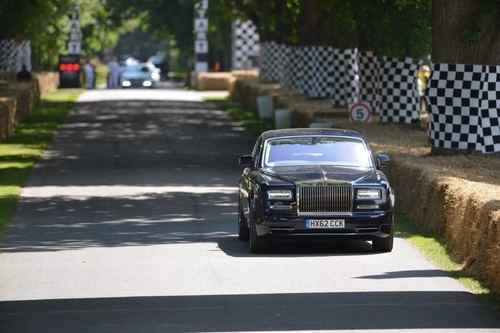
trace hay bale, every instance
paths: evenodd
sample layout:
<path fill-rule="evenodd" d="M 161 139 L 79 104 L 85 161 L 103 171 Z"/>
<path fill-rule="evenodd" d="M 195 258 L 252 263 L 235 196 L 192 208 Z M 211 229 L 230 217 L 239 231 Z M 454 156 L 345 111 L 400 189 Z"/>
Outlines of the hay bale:
<path fill-rule="evenodd" d="M 198 73 L 196 80 L 197 85 L 196 86 L 197 90 L 203 91 L 212 90 L 229 90 L 229 80 L 231 77 L 231 73 L 225 72 L 218 72 L 214 73 Z"/>
<path fill-rule="evenodd" d="M 54 91 L 58 88 L 59 76 L 60 75 L 56 72 L 39 72 L 41 73 L 36 72 L 35 74 L 34 72 L 34 77 L 38 82 L 40 94 L 43 94 L 48 93 Z"/>
<path fill-rule="evenodd" d="M 231 75 L 235 78 L 257 78 L 259 77 L 259 73 L 258 71 L 246 70 L 233 70 L 232 72 L 231 70 Z"/>
<path fill-rule="evenodd" d="M 0 139 L 4 139 L 13 133 L 14 129 L 15 120 L 15 116 L 16 100 L 12 98 L 0 97 Z"/>
<path fill-rule="evenodd" d="M 486 254 L 484 271 L 486 275 L 486 279 L 492 282 L 494 290 L 500 290 L 500 264 L 499 266 L 500 258 L 500 209 L 498 209 L 499 202 L 498 200 L 490 204 L 494 207 L 486 208 L 485 206 L 485 210 L 490 212 L 488 221 L 489 221 L 487 228 L 489 232 L 485 236 L 485 243 L 489 245 L 486 250 Z"/>

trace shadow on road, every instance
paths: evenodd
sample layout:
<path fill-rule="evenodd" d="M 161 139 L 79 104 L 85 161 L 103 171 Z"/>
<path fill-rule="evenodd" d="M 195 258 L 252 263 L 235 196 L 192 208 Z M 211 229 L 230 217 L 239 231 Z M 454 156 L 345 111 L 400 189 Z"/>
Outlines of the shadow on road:
<path fill-rule="evenodd" d="M 355 292 L 351 293 L 316 293 L 197 296 L 138 297 L 0 302 L 0 331 L 9 333 L 32 332 L 43 333 L 126 332 L 227 332 L 250 331 L 256 332 L 273 331 L 357 330 L 401 330 L 408 329 L 423 330 L 468 329 L 472 332 L 481 329 L 500 329 L 493 314 L 485 310 L 469 317 L 471 306 L 480 305 L 472 295 L 464 292 Z M 429 321 L 428 313 L 433 313 L 436 317 Z"/>

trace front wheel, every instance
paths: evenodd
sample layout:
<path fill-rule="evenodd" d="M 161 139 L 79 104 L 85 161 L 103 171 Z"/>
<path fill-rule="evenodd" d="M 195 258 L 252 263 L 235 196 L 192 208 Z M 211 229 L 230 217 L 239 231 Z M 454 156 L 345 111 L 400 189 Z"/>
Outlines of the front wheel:
<path fill-rule="evenodd" d="M 257 235 L 256 225 L 253 217 L 253 213 L 251 213 L 250 216 L 250 240 L 249 244 L 250 250 L 253 253 L 268 253 L 270 249 L 270 245 L 271 243 L 270 239 L 267 239 Z"/>
<path fill-rule="evenodd" d="M 378 252 L 391 252 L 393 248 L 394 236 L 394 225 L 390 226 L 389 234 L 386 238 L 382 238 L 376 239 L 372 241 L 372 247 L 373 251 Z"/>
<path fill-rule="evenodd" d="M 244 241 L 248 241 L 249 239 L 249 229 L 242 211 L 241 202 L 239 202 L 238 209 L 238 232 L 239 240 Z"/>

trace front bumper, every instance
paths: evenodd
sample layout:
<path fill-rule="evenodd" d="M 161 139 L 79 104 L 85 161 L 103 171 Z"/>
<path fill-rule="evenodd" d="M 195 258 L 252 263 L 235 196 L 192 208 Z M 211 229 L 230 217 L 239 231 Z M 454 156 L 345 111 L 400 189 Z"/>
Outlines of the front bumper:
<path fill-rule="evenodd" d="M 303 216 L 297 217 L 286 217 L 268 216 L 260 220 L 256 225 L 256 229 L 258 236 L 270 238 L 314 238 L 337 239 L 350 239 L 371 240 L 390 236 L 393 224 L 393 211 L 383 212 L 373 214 L 369 214 L 350 216 L 321 216 L 307 217 Z M 324 229 L 306 228 L 306 222 L 309 219 L 345 219 L 345 228 L 332 228 Z"/>

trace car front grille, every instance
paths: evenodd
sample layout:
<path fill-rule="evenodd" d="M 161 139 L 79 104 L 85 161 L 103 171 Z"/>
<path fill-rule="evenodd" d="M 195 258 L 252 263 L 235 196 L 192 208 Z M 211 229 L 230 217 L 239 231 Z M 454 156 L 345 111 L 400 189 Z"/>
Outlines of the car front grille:
<path fill-rule="evenodd" d="M 352 215 L 353 189 L 351 184 L 343 184 L 311 185 L 303 184 L 298 187 L 298 215 Z"/>

